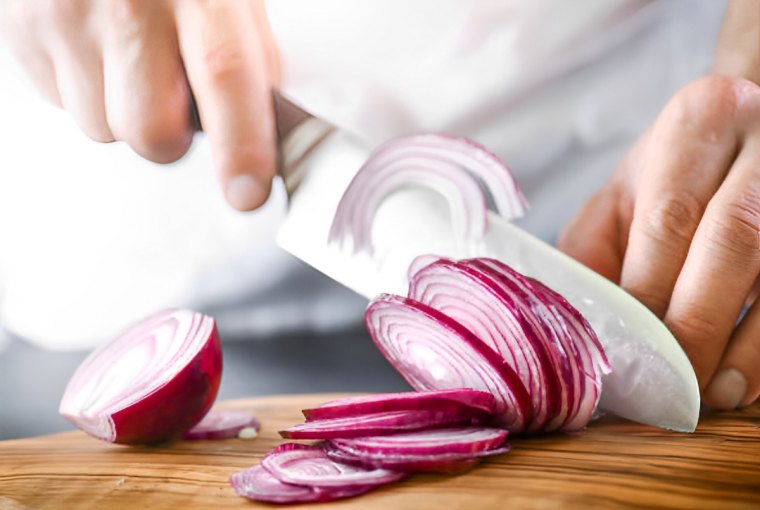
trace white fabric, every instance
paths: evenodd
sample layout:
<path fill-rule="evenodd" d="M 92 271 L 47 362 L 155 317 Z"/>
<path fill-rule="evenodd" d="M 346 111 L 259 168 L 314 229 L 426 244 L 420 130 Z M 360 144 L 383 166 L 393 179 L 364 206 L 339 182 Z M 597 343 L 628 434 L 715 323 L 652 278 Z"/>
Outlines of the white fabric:
<path fill-rule="evenodd" d="M 533 205 L 522 225 L 550 241 L 580 203 L 606 179 L 627 146 L 645 128 L 676 89 L 709 68 L 723 1 L 541 0 L 271 0 L 267 7 L 284 62 L 284 92 L 308 109 L 375 144 L 391 136 L 420 130 L 445 131 L 472 136 L 493 149 L 511 165 Z M 81 135 L 67 115 L 41 103 L 7 53 L 0 51 L 0 257 L 0 323 L 16 334 L 53 349 L 87 348 L 106 340 L 130 322 L 162 306 L 192 306 L 213 312 L 226 331 L 248 337 L 286 330 L 337 328 L 360 321 L 363 301 L 305 269 L 273 246 L 273 234 L 285 208 L 280 188 L 263 210 L 247 215 L 227 209 L 218 191 L 206 143 L 200 136 L 190 155 L 168 169 L 142 161 L 123 144 L 97 145 Z"/>

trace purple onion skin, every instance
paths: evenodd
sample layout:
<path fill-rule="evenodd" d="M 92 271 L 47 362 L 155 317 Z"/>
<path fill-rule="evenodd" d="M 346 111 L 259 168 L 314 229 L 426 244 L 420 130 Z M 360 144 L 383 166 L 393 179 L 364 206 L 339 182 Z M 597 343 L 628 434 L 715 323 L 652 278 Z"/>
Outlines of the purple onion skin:
<path fill-rule="evenodd" d="M 216 398 L 221 380 L 222 368 L 222 353 L 220 339 L 215 324 L 208 340 L 192 361 L 170 381 L 143 399 L 117 412 L 112 415 L 116 433 L 114 443 L 135 445 L 140 444 L 149 445 L 163 443 L 178 439 L 200 421 L 210 409 Z"/>

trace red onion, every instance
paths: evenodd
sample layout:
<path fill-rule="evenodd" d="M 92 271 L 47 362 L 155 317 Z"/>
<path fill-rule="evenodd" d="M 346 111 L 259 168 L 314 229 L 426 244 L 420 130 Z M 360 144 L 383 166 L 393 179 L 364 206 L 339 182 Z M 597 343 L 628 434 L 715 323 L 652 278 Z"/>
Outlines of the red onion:
<path fill-rule="evenodd" d="M 585 427 L 598 403 L 602 375 L 609 372 L 609 365 L 593 330 L 585 319 L 566 300 L 538 281 L 524 276 L 496 260 L 481 258 L 456 262 L 446 259 L 439 259 L 424 265 L 418 262 L 410 273 L 409 298 L 383 295 L 373 300 L 366 313 L 367 328 L 381 351 L 414 388 L 427 390 L 458 386 L 468 386 L 494 392 L 503 414 L 501 423 L 513 432 L 561 430 L 572 431 Z M 499 379 L 483 375 L 493 372 L 496 365 L 504 376 L 499 384 L 493 385 Z M 498 387 L 510 389 L 499 398 Z M 528 405 L 519 397 L 527 394 Z M 473 350 L 481 355 L 473 357 Z"/>
<path fill-rule="evenodd" d="M 485 419 L 493 415 L 495 411 L 496 402 L 493 396 L 489 393 L 468 388 L 459 388 L 444 390 L 377 394 L 344 398 L 325 403 L 316 408 L 304 409 L 303 413 L 307 420 L 321 419 L 342 418 L 381 412 L 417 410 L 451 410 L 454 414 L 471 413 L 474 420 Z"/>
<path fill-rule="evenodd" d="M 209 410 L 216 396 L 220 381 L 222 368 L 221 346 L 215 324 L 211 318 L 189 310 L 168 309 L 147 317 L 130 328 L 114 340 L 91 353 L 77 369 L 68 384 L 60 404 L 59 412 L 78 427 L 92 436 L 110 442 L 133 444 L 157 443 L 178 438 L 196 424 Z"/>
<path fill-rule="evenodd" d="M 235 437 L 246 438 L 254 437 L 261 427 L 259 420 L 252 416 L 249 412 L 243 411 L 212 410 L 197 424 L 183 435 L 183 439 L 188 440 L 218 439 L 237 438 Z"/>
<path fill-rule="evenodd" d="M 462 471 L 473 466 L 483 458 L 505 454 L 510 451 L 510 447 L 506 445 L 491 449 L 476 452 L 425 454 L 394 454 L 376 453 L 340 447 L 336 445 L 332 440 L 325 445 L 325 450 L 328 456 L 338 462 L 371 468 L 381 468 L 411 473 L 416 472 L 437 472 L 448 473 Z"/>
<path fill-rule="evenodd" d="M 403 431 L 410 431 L 428 428 L 468 423 L 473 422 L 473 415 L 470 410 L 459 408 L 445 408 L 432 410 L 427 409 L 384 412 L 350 416 L 341 418 L 313 420 L 284 429 L 279 432 L 282 437 L 292 439 L 322 439 L 356 437 L 378 434 L 388 434 Z"/>
<path fill-rule="evenodd" d="M 413 455 L 470 454 L 502 447 L 509 433 L 505 430 L 498 428 L 468 426 L 463 427 L 436 429 L 377 436 L 368 436 L 356 438 L 332 439 L 331 443 L 340 449 L 371 454 L 392 455 Z"/>
<path fill-rule="evenodd" d="M 521 304 L 525 298 L 507 291 L 481 271 L 446 259 L 440 259 L 421 268 L 410 277 L 409 297 L 429 305 L 462 324 L 503 357 L 517 373 L 530 394 L 535 412 L 534 417 L 528 427 L 529 431 L 540 430 L 550 418 L 559 411 L 559 383 L 557 375 L 552 366 L 551 354 L 545 344 L 539 339 L 543 332 L 531 311 Z"/>
<path fill-rule="evenodd" d="M 287 483 L 323 488 L 342 487 L 356 485 L 379 485 L 396 481 L 404 477 L 404 473 L 380 468 L 363 468 L 339 463 L 330 459 L 322 447 L 293 443 L 285 443 L 270 451 L 263 459 L 261 465 L 280 481 Z"/>
<path fill-rule="evenodd" d="M 423 390 L 469 387 L 492 393 L 497 400 L 497 420 L 510 431 L 518 432 L 523 430 L 532 417 L 533 407 L 526 389 L 515 372 L 502 357 L 460 324 L 446 315 L 426 305 L 411 299 L 389 295 L 381 295 L 370 303 L 365 316 L 366 325 L 378 348 L 414 389 Z"/>
<path fill-rule="evenodd" d="M 527 207 L 527 202 L 512 175 L 501 160 L 486 148 L 466 138 L 432 134 L 423 134 L 399 138 L 389 141 L 376 150 L 356 174 L 341 198 L 330 231 L 330 241 L 343 244 L 348 238 L 352 239 L 354 251 L 374 252 L 370 235 L 375 212 L 383 200 L 395 190 L 418 184 L 434 190 L 444 196 L 452 207 L 452 223 L 457 239 L 470 240 L 481 238 L 487 227 L 487 218 L 482 212 L 489 207 L 508 219 L 519 217 Z"/>
<path fill-rule="evenodd" d="M 601 389 L 601 377 L 611 370 L 594 331 L 580 313 L 558 294 L 537 280 L 524 276 L 502 263 L 492 259 L 481 258 L 469 260 L 462 263 L 493 277 L 507 288 L 511 288 L 521 308 L 533 316 L 533 323 L 542 322 L 548 329 L 549 336 L 544 338 L 555 361 L 554 365 L 560 368 L 560 384 L 563 390 L 561 412 L 545 426 L 543 430 L 553 430 L 557 428 L 567 431 L 578 430 L 585 427 L 598 403 Z"/>
<path fill-rule="evenodd" d="M 330 501 L 359 495 L 373 488 L 373 485 L 350 485 L 333 488 L 320 488 L 308 486 L 291 484 L 280 481 L 259 464 L 250 468 L 234 473 L 230 478 L 230 484 L 238 495 L 254 500 L 272 503 L 298 503 Z"/>

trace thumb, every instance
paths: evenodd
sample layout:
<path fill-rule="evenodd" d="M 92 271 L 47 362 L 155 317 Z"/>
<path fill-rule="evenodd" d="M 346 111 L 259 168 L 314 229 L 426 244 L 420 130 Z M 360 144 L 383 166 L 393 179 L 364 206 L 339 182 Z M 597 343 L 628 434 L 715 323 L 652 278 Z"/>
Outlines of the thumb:
<path fill-rule="evenodd" d="M 614 186 L 608 185 L 588 200 L 561 233 L 558 242 L 558 248 L 572 257 L 613 282 L 619 283 L 627 236 L 627 232 L 619 218 L 619 212 L 620 200 Z"/>

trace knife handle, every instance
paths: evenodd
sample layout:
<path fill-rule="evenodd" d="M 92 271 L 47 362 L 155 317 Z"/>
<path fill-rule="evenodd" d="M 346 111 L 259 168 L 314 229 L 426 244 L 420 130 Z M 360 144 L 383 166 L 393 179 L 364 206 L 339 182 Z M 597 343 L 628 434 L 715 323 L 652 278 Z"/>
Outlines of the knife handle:
<path fill-rule="evenodd" d="M 279 160 L 279 172 L 284 182 L 288 197 L 293 193 L 302 180 L 306 170 L 304 163 L 311 152 L 337 128 L 323 120 L 310 114 L 288 99 L 275 91 L 273 96 L 278 138 Z"/>

